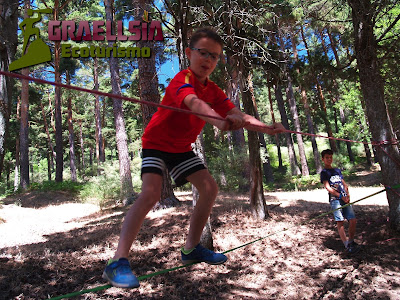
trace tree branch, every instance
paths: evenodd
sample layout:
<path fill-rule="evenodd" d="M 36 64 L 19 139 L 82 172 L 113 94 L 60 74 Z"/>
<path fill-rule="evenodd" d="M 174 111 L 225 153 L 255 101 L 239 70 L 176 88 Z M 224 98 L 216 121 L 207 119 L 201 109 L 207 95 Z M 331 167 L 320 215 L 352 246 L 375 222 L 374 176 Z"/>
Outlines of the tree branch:
<path fill-rule="evenodd" d="M 384 32 L 376 41 L 377 45 L 384 37 L 396 24 L 400 19 L 400 13 L 393 22 L 393 23 L 388 26 L 388 27 Z"/>

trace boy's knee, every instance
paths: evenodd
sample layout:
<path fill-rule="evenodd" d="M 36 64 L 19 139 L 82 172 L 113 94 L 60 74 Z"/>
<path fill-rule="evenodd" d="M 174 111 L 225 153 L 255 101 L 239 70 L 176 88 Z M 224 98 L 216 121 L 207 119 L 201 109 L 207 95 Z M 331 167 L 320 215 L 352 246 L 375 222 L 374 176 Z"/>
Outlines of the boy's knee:
<path fill-rule="evenodd" d="M 218 189 L 218 185 L 214 179 L 215 178 L 210 177 L 205 180 L 202 183 L 199 187 L 196 187 L 198 190 L 200 194 L 208 195 L 208 196 L 216 198 L 215 197 L 217 196 L 219 188 Z"/>
<path fill-rule="evenodd" d="M 144 203 L 152 207 L 160 200 L 161 195 L 161 191 L 157 191 L 153 189 L 144 189 L 146 190 L 142 190 L 140 197 L 141 198 L 142 198 Z"/>
<path fill-rule="evenodd" d="M 344 221 L 338 221 L 336 222 L 338 227 L 340 227 L 344 226 Z"/>

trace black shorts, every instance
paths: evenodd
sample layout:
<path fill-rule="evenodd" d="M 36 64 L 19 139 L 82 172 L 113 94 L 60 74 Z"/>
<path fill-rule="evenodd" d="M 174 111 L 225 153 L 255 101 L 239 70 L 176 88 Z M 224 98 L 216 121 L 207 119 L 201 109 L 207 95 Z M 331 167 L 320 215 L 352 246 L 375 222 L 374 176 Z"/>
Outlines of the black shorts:
<path fill-rule="evenodd" d="M 164 168 L 167 168 L 171 176 L 174 181 L 176 186 L 180 186 L 188 182 L 186 179 L 188 176 L 198 171 L 206 168 L 202 160 L 192 151 L 181 153 L 173 153 L 165 152 L 157 150 L 149 149 L 143 149 L 142 153 L 142 157 L 141 176 L 145 173 L 154 173 L 159 174 L 162 176 Z"/>

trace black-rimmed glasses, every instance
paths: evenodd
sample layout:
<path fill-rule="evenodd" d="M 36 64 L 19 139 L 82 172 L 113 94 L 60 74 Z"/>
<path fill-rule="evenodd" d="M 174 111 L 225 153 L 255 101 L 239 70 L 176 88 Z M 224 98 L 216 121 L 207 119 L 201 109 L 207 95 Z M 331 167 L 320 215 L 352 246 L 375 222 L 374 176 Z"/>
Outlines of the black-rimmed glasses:
<path fill-rule="evenodd" d="M 210 57 L 212 61 L 216 62 L 220 59 L 220 55 L 213 53 L 211 53 L 204 49 L 201 49 L 192 47 L 191 50 L 195 50 L 198 51 L 203 58 L 206 59 L 209 57 Z"/>

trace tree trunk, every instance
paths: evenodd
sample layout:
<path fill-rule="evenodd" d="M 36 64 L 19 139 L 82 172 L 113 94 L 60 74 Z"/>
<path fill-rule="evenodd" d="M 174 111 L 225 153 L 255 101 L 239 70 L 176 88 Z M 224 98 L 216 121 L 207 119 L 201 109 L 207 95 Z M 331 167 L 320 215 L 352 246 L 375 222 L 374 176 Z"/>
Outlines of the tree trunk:
<path fill-rule="evenodd" d="M 331 69 L 330 73 L 330 77 L 332 82 L 332 88 L 330 92 L 332 96 L 332 101 L 334 106 L 340 99 L 340 95 L 338 85 L 335 77 Z M 333 38 L 330 33 L 328 33 L 331 43 L 331 49 L 333 50 L 338 66 L 340 66 L 340 63 L 337 51 L 334 46 Z M 340 105 L 339 110 L 339 115 L 342 126 L 343 128 L 346 122 L 346 118 L 344 109 Z M 320 30 L 321 43 L 325 54 L 326 59 L 329 61 L 328 49 L 327 48 L 324 41 L 323 34 L 322 30 Z M 349 158 L 351 162 L 354 162 L 355 160 L 353 152 L 351 148 L 351 142 L 346 142 L 346 145 Z M 334 108 L 335 116 L 336 132 L 339 133 L 337 118 L 337 110 L 338 109 Z M 338 147 L 340 150 L 340 142 L 336 141 Z M 345 139 L 350 139 L 346 134 Z"/>
<path fill-rule="evenodd" d="M 253 131 L 248 131 L 248 144 L 249 150 L 250 172 L 250 202 L 252 213 L 257 219 L 265 219 L 269 217 L 269 215 L 265 200 L 263 188 L 260 153 L 260 145 L 258 133 Z M 253 104 L 252 97 L 247 80 L 250 72 L 245 65 L 241 67 L 243 76 L 241 80 L 242 94 L 242 99 L 245 113 L 254 116 L 255 109 Z"/>
<path fill-rule="evenodd" d="M 300 175 L 301 173 L 297 163 L 297 160 L 295 152 L 292 138 L 290 133 L 285 133 L 285 136 L 288 149 L 289 159 L 291 169 L 291 173 L 293 176 Z M 278 107 L 281 117 L 281 122 L 284 127 L 288 130 L 289 130 L 289 125 L 285 107 L 282 94 L 281 87 L 279 84 L 276 84 L 274 88 L 275 88 L 275 96 L 277 101 Z"/>
<path fill-rule="evenodd" d="M 41 109 L 43 121 L 44 126 L 47 138 L 48 148 L 48 153 L 50 153 L 50 154 L 49 158 L 48 156 L 50 169 L 52 173 L 52 171 L 54 167 L 54 159 L 56 156 L 51 139 L 47 121 L 46 116 L 44 109 L 43 103 L 39 100 L 40 102 Z M 50 175 L 49 180 L 51 180 L 51 172 Z"/>
<path fill-rule="evenodd" d="M 277 147 L 278 157 L 279 167 L 278 165 L 278 169 L 281 173 L 284 169 L 283 165 L 282 152 L 281 154 L 280 140 L 278 135 L 275 135 L 275 139 Z M 270 106 L 270 112 L 273 123 L 276 123 L 273 105 L 272 99 L 271 86 L 269 80 L 267 80 L 268 82 L 268 95 Z"/>
<path fill-rule="evenodd" d="M 147 58 L 138 58 L 139 74 L 139 79 L 140 99 L 146 101 L 160 103 L 160 97 L 158 89 L 158 78 L 155 63 L 156 53 L 154 52 L 155 46 L 154 41 L 147 41 L 141 40 L 137 42 L 137 47 L 148 47 L 153 50 L 151 57 Z M 179 201 L 175 196 L 173 192 L 171 179 L 167 170 L 163 177 L 163 184 L 161 197 L 159 206 L 163 207 L 167 206 L 170 207 L 180 205 Z M 132 2 L 135 11 L 134 15 L 136 20 L 142 18 L 144 10 L 151 11 L 151 0 L 146 0 L 134 1 Z M 149 122 L 152 116 L 157 110 L 155 107 L 146 105 L 141 105 L 143 121 L 143 127 L 145 128 Z"/>
<path fill-rule="evenodd" d="M 309 133 L 314 134 L 315 134 L 314 123 L 312 120 L 311 113 L 307 98 L 306 92 L 301 86 L 301 95 L 302 103 L 303 103 L 306 116 Z M 315 136 L 310 136 L 313 150 L 314 162 L 315 162 L 316 174 L 318 174 L 323 170 L 322 166 L 319 152 Z"/>
<path fill-rule="evenodd" d="M 271 166 L 265 139 L 264 134 L 265 133 L 258 132 L 258 135 L 261 147 L 264 149 L 264 154 L 262 158 L 263 173 L 266 181 L 266 183 L 272 183 L 274 182 L 274 178 L 272 168 Z M 254 111 L 254 117 L 260 120 L 260 116 L 259 115 L 255 97 L 254 95 L 254 91 L 252 78 L 252 74 L 250 72 L 247 79 L 250 94 L 251 94 Z"/>
<path fill-rule="evenodd" d="M 296 101 L 294 96 L 293 89 L 292 78 L 290 74 L 287 69 L 287 64 L 285 64 L 283 68 L 283 76 L 287 79 L 286 96 L 289 105 L 289 109 L 294 122 L 295 131 L 301 132 L 299 117 L 297 109 Z M 298 147 L 301 166 L 301 174 L 304 176 L 308 176 L 309 174 L 308 166 L 302 136 L 301 134 L 296 134 L 297 142 Z M 287 57 L 284 57 L 283 54 L 285 51 L 284 45 L 281 37 L 280 28 L 278 28 L 278 33 L 277 35 L 281 50 L 282 55 L 284 61 L 287 61 Z"/>
<path fill-rule="evenodd" d="M 333 137 L 333 135 L 330 123 L 328 119 L 327 118 L 327 111 L 325 99 L 324 95 L 322 91 L 322 88 L 319 82 L 318 78 L 313 69 L 313 61 L 310 52 L 308 48 L 308 44 L 304 34 L 303 28 L 302 26 L 300 30 L 303 42 L 307 51 L 308 60 L 312 70 L 313 76 L 313 77 L 317 91 L 317 97 L 319 101 L 319 104 L 323 113 L 322 118 L 325 124 L 327 133 L 329 137 Z M 337 146 L 335 140 L 331 139 L 329 139 L 330 146 L 333 151 L 337 153 Z"/>
<path fill-rule="evenodd" d="M 231 131 L 234 156 L 234 158 L 238 159 L 243 166 L 241 172 L 241 176 L 248 180 L 240 181 L 239 186 L 239 191 L 247 192 L 250 186 L 246 183 L 249 182 L 250 174 L 250 167 L 247 153 L 246 152 L 246 143 L 244 134 L 244 130 L 242 128 L 238 130 Z M 227 83 L 226 89 L 228 97 L 235 106 L 240 109 L 240 97 L 239 99 L 240 90 L 239 83 L 240 79 L 238 62 L 236 57 L 228 53 L 227 56 L 227 74 L 230 79 L 226 81 Z"/>
<path fill-rule="evenodd" d="M 127 137 L 123 113 L 122 100 L 118 99 L 113 99 L 113 108 L 116 133 L 116 137 L 118 153 L 119 163 L 120 179 L 121 183 L 120 196 L 124 204 L 127 204 L 131 201 L 128 201 L 134 192 L 132 182 L 129 153 L 127 143 Z M 120 95 L 122 94 L 120 84 L 118 58 L 110 56 L 110 67 L 112 90 L 113 94 Z M 106 17 L 107 21 L 114 21 L 114 4 L 113 0 L 105 0 Z M 112 46 L 112 42 L 109 42 L 109 46 Z M 115 27 L 114 32 L 115 34 Z"/>
<path fill-rule="evenodd" d="M 105 162 L 105 153 L 103 145 L 104 145 L 103 141 L 102 130 L 101 114 L 100 103 L 100 96 L 96 94 L 95 97 L 95 123 L 96 151 L 96 157 L 99 165 L 100 164 Z M 94 83 L 94 90 L 98 91 L 99 87 L 98 70 L 98 60 L 95 56 L 94 61 L 93 69 Z M 111 83 L 113 83 L 113 80 L 111 80 Z"/>
<path fill-rule="evenodd" d="M 14 179 L 14 191 L 17 191 L 19 187 L 19 181 L 20 159 L 20 139 L 16 137 L 15 159 Z M 20 97 L 18 97 L 17 109 L 16 116 L 17 122 L 20 122 Z"/>
<path fill-rule="evenodd" d="M 76 183 L 77 179 L 76 165 L 75 146 L 75 140 L 73 126 L 72 105 L 72 97 L 68 95 L 68 117 L 67 122 L 68 120 L 69 141 L 69 147 L 70 165 L 71 181 Z M 70 86 L 70 75 L 69 71 L 66 71 L 66 84 Z"/>
<path fill-rule="evenodd" d="M 306 92 L 303 86 L 299 83 L 299 88 L 301 96 L 301 101 L 304 107 L 304 114 L 305 112 L 308 128 L 308 133 L 315 134 L 314 124 L 312 120 L 310 107 L 309 106 Z M 316 170 L 316 174 L 319 174 L 322 170 L 320 155 L 318 149 L 315 136 L 310 136 L 312 146 L 315 165 Z M 291 37 L 293 54 L 294 54 L 294 59 L 296 63 L 299 62 L 298 58 L 297 45 L 297 41 L 295 38 L 293 28 L 292 28 L 290 33 Z M 296 69 L 297 74 L 300 75 L 300 71 L 298 67 Z"/>
<path fill-rule="evenodd" d="M 297 132 L 301 132 L 299 117 L 297 109 L 296 101 L 294 97 L 291 77 L 287 72 L 288 86 L 286 92 L 287 97 L 289 101 L 290 111 L 293 118 L 293 122 L 295 127 L 295 129 Z M 296 135 L 299 152 L 300 161 L 301 165 L 301 172 L 302 176 L 309 176 L 309 171 L 306 157 L 304 145 L 302 135 L 299 133 Z"/>
<path fill-rule="evenodd" d="M 29 81 L 25 80 L 22 80 L 21 97 L 21 110 L 20 134 L 19 139 L 20 137 L 20 185 L 22 189 L 27 189 L 30 183 L 29 172 L 29 118 Z M 27 68 L 22 69 L 22 74 L 29 77 L 29 69 Z"/>
<path fill-rule="evenodd" d="M 18 40 L 17 34 L 18 22 L 18 11 L 19 1 L 15 0 L 4 0 L 0 5 L 0 71 L 8 71 L 9 64 L 13 61 L 17 46 Z M 5 146 L 5 142 L 8 136 L 9 119 L 11 113 L 12 93 L 14 84 L 14 80 L 10 77 L 0 75 L 0 178 L 2 173 L 5 153 L 6 151 Z"/>
<path fill-rule="evenodd" d="M 85 151 L 84 146 L 83 131 L 83 127 L 82 120 L 79 121 L 80 130 L 80 134 L 79 136 L 80 140 L 81 158 L 81 169 L 83 175 L 85 172 L 85 160 L 84 155 Z"/>
<path fill-rule="evenodd" d="M 366 106 L 366 110 L 373 141 L 396 141 L 397 139 L 393 131 L 392 125 L 388 116 L 386 104 L 384 98 L 384 83 L 381 76 L 379 63 L 376 51 L 377 47 L 376 40 L 374 34 L 374 24 L 372 19 L 375 14 L 374 8 L 371 4 L 370 0 L 347 0 L 352 9 L 352 16 L 354 31 L 355 49 L 362 93 Z M 397 143 L 390 142 L 377 148 L 376 153 L 381 167 L 384 186 L 393 186 L 400 183 L 400 158 L 399 149 Z M 389 205 L 389 219 L 391 228 L 400 231 L 400 197 L 399 195 L 400 189 L 397 189 L 397 193 L 390 190 L 387 191 L 387 197 Z M 388 156 L 385 151 L 389 154 Z"/>

